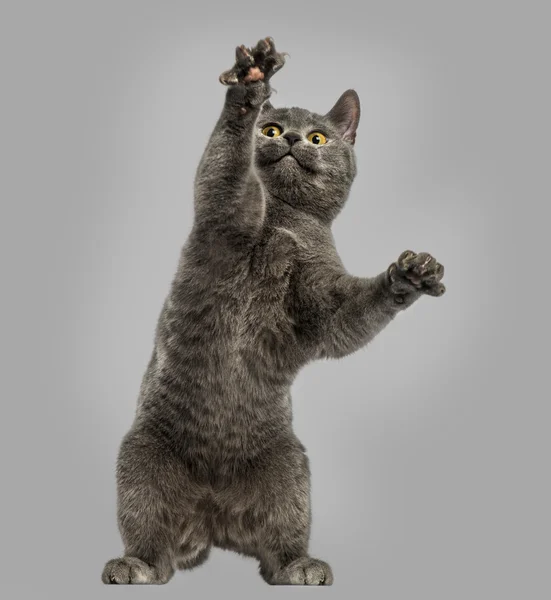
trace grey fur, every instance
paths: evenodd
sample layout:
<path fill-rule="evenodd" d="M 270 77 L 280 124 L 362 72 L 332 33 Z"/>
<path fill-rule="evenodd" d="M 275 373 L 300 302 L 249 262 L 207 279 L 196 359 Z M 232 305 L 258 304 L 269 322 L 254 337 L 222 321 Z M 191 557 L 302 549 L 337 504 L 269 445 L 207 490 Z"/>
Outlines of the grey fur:
<path fill-rule="evenodd" d="M 272 108 L 270 78 L 285 60 L 268 37 L 252 49 L 238 47 L 236 65 L 219 78 L 228 88 L 224 108 L 200 162 L 195 183 L 195 220 L 158 323 L 154 352 L 143 380 L 134 423 L 122 442 L 117 467 L 119 526 L 125 548 L 124 556 L 107 562 L 102 578 L 105 583 L 166 583 L 177 569 L 193 568 L 206 560 L 213 545 L 258 558 L 262 577 L 270 584 L 331 585 L 333 576 L 328 563 L 309 557 L 310 505 L 309 467 L 305 449 L 293 432 L 290 388 L 300 369 L 314 359 L 343 357 L 363 347 L 402 310 L 424 294 L 441 295 L 443 268 L 429 255 L 406 251 L 387 270 L 372 279 L 348 275 L 336 251 L 330 227 L 346 200 L 356 171 L 353 147 L 359 116 L 359 101 L 355 92 L 348 90 L 326 116 L 297 108 Z M 263 127 L 274 123 L 283 128 L 283 135 L 273 139 L 262 134 Z M 310 132 L 322 130 L 328 143 L 316 146 L 305 138 Z"/>

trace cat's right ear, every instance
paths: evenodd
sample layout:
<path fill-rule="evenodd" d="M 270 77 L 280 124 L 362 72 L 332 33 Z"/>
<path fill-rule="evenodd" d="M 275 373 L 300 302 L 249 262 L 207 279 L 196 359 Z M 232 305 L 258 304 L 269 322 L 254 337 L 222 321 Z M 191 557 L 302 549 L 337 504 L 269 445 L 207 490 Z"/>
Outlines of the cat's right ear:
<path fill-rule="evenodd" d="M 272 104 L 271 104 L 269 100 L 266 100 L 262 105 L 262 106 L 261 110 L 264 111 L 272 110 L 274 108 Z"/>
<path fill-rule="evenodd" d="M 350 89 L 343 93 L 334 106 L 326 116 L 337 128 L 344 140 L 354 144 L 356 136 L 356 131 L 359 123 L 360 115 L 360 102 L 358 94 L 354 90 Z"/>

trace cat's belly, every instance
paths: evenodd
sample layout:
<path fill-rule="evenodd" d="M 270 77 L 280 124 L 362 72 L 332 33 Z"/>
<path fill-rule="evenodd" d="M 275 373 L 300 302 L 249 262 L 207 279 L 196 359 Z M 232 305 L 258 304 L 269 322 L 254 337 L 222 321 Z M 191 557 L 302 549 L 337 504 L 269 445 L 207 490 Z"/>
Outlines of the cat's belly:
<path fill-rule="evenodd" d="M 170 367 L 167 363 L 151 377 L 150 394 L 146 402 L 153 410 L 144 411 L 144 418 L 153 420 L 152 426 L 157 430 L 155 421 L 160 418 L 165 424 L 164 430 L 158 432 L 174 446 L 174 440 L 190 456 L 213 465 L 254 456 L 285 430 L 291 431 L 291 413 L 290 386 L 285 382 L 275 382 L 254 372 L 239 359 L 239 352 L 231 355 L 213 349 L 210 365 L 192 360 Z"/>
<path fill-rule="evenodd" d="M 217 296 L 207 302 L 198 298 L 196 302 L 190 302 L 175 314 L 164 317 L 164 321 L 176 325 L 165 331 L 165 339 L 171 348 L 177 349 L 178 359 L 187 361 L 191 368 L 203 369 L 205 376 L 211 377 L 239 377 L 243 381 L 254 380 L 259 383 L 264 380 L 267 384 L 287 380 L 296 370 L 293 359 L 296 344 L 294 324 L 287 307 L 285 294 L 279 290 L 244 282 L 238 292 Z"/>
<path fill-rule="evenodd" d="M 247 272 L 234 266 L 233 270 L 215 278 L 212 271 L 204 272 L 205 278 L 192 279 L 191 274 L 169 296 L 160 318 L 156 341 L 155 364 L 143 385 L 140 404 L 157 407 L 150 414 L 171 414 L 171 425 L 177 438 L 186 440 L 187 445 L 211 456 L 221 452 L 246 453 L 252 451 L 291 422 L 289 389 L 298 370 L 292 322 L 285 307 L 285 291 L 241 275 Z"/>
<path fill-rule="evenodd" d="M 253 454 L 291 422 L 290 396 L 289 391 L 295 374 L 286 362 L 286 353 L 279 320 L 266 321 L 261 318 L 252 293 L 250 298 L 240 303 L 217 304 L 208 308 L 197 306 L 178 316 L 167 311 L 162 317 L 155 352 L 154 364 L 148 371 L 143 387 L 140 403 L 154 409 L 142 411 L 144 415 L 149 413 L 153 419 L 170 414 L 171 428 L 166 434 L 185 440 L 186 445 L 199 454 L 212 457 Z"/>

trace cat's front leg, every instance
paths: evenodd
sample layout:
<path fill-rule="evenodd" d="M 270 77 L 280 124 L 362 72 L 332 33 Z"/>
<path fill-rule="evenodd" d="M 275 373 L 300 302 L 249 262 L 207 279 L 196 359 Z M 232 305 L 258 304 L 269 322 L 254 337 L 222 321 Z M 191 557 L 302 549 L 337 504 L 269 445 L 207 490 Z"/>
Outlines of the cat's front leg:
<path fill-rule="evenodd" d="M 228 87 L 222 113 L 211 136 L 198 168 L 195 184 L 195 202 L 196 226 L 209 235 L 226 238 L 237 237 L 241 243 L 243 236 L 254 237 L 261 229 L 265 213 L 265 201 L 261 183 L 254 170 L 254 130 L 256 122 L 264 104 L 271 94 L 270 79 L 285 63 L 285 54 L 277 51 L 272 37 L 261 40 L 251 49 L 241 46 L 236 49 L 236 60 L 234 66 L 220 75 L 219 80 Z"/>
<path fill-rule="evenodd" d="M 441 282 L 445 268 L 428 253 L 416 253 L 408 250 L 402 253 L 396 262 L 392 263 L 385 272 L 374 278 L 358 278 L 347 275 L 339 277 L 336 283 L 330 287 L 331 295 L 338 295 L 343 300 L 327 321 L 327 325 L 323 333 L 320 353 L 322 357 L 337 358 L 353 353 L 367 344 L 392 320 L 397 313 L 408 307 L 423 295 L 440 296 L 445 293 L 445 287 Z"/>

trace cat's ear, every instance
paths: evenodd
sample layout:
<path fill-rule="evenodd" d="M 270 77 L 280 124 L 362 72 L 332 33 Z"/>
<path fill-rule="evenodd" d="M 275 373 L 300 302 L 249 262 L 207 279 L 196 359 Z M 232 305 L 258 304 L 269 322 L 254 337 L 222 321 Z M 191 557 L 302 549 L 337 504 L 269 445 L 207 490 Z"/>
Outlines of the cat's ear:
<path fill-rule="evenodd" d="M 343 139 L 353 144 L 355 143 L 356 133 L 360 117 L 360 102 L 358 94 L 354 90 L 350 89 L 343 93 L 334 106 L 326 116 L 336 127 Z"/>

